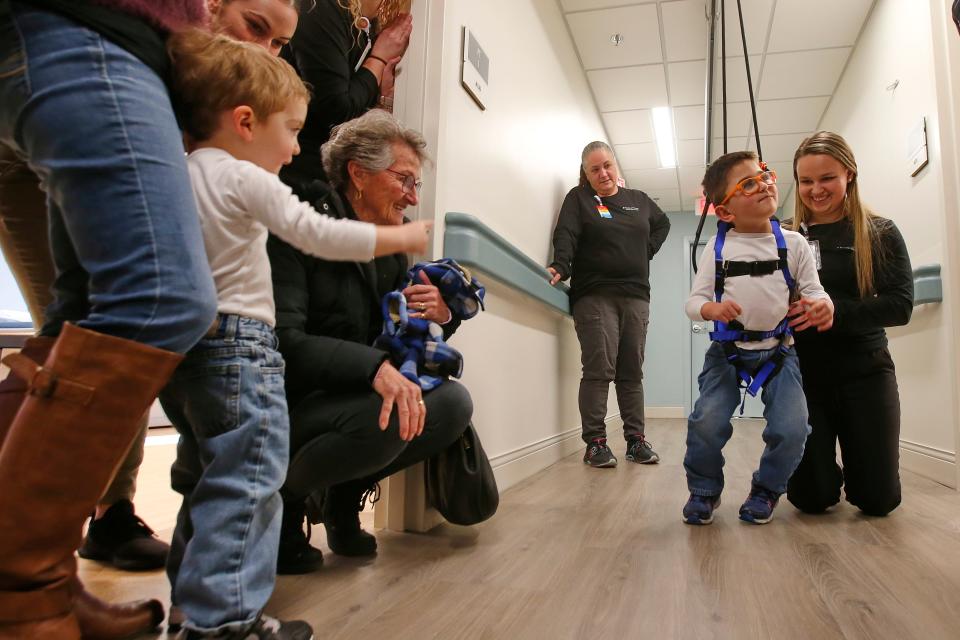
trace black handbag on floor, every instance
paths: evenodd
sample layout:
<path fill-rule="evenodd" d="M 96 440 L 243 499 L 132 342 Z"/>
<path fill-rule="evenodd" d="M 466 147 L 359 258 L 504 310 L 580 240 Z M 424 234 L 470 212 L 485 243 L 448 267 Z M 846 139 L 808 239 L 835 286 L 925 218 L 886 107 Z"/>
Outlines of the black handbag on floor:
<path fill-rule="evenodd" d="M 499 495 L 493 471 L 475 430 L 471 422 L 460 437 L 445 450 L 425 462 L 425 479 L 428 501 L 450 523 L 462 525 L 473 525 L 488 519 L 497 511 Z"/>

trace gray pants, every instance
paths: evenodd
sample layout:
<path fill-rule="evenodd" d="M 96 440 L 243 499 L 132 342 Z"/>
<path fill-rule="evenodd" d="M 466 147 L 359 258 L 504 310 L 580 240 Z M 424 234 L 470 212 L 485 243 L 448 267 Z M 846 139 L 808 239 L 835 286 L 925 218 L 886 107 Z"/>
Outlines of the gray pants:
<path fill-rule="evenodd" d="M 606 437 L 605 422 L 609 384 L 615 382 L 618 403 L 623 421 L 624 438 L 628 439 L 644 434 L 644 402 L 642 380 L 642 369 L 647 328 L 649 320 L 649 302 L 636 298 L 589 295 L 577 300 L 572 311 L 581 348 L 582 374 L 579 391 L 579 407 L 582 423 L 582 439 L 589 444 L 593 439 Z"/>

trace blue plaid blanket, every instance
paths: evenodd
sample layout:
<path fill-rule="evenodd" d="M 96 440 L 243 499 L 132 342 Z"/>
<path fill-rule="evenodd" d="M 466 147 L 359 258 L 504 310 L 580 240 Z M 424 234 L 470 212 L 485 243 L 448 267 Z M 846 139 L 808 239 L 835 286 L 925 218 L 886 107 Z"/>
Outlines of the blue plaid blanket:
<path fill-rule="evenodd" d="M 442 326 L 426 319 L 410 317 L 406 300 L 400 290 L 385 294 L 382 303 L 384 325 L 383 332 L 375 341 L 373 345 L 388 352 L 392 362 L 404 376 L 427 391 L 439 386 L 448 376 L 461 377 L 463 366 L 463 356 L 444 341 Z M 471 318 L 483 309 L 484 287 L 453 259 L 445 258 L 437 261 L 418 263 L 407 272 L 406 286 L 421 282 L 420 273 L 424 272 L 438 290 L 454 317 L 463 320 Z"/>

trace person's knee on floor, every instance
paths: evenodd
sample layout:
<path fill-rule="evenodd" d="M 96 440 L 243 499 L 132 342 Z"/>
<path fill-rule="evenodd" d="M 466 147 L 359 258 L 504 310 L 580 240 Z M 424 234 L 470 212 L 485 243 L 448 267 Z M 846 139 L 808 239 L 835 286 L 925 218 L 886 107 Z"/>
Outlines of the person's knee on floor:
<path fill-rule="evenodd" d="M 882 517 L 886 516 L 896 509 L 901 503 L 901 495 L 899 491 L 895 491 L 884 495 L 873 495 L 864 497 L 852 496 L 848 491 L 847 496 L 848 502 L 855 506 L 865 515 L 876 517 Z"/>
<path fill-rule="evenodd" d="M 839 502 L 839 494 L 836 499 L 832 499 L 824 495 L 815 495 L 798 491 L 792 491 L 788 488 L 787 498 L 790 503 L 799 510 L 808 514 L 820 514 L 825 512 Z"/>

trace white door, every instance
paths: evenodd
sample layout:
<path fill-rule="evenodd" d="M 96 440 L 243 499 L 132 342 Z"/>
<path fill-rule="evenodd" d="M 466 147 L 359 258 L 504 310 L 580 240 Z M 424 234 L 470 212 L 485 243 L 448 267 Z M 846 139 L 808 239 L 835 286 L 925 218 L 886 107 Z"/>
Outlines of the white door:
<path fill-rule="evenodd" d="M 709 332 L 713 329 L 713 323 L 708 321 L 690 322 L 690 326 L 691 386 L 691 408 L 700 394 L 697 379 L 703 367 L 705 354 L 710 344 Z M 763 418 L 763 404 L 759 397 L 753 397 L 747 394 L 742 418 Z M 698 263 L 705 244 L 702 240 L 695 250 Z M 687 244 L 687 264 L 690 265 L 689 252 L 692 242 Z M 690 284 L 692 284 L 694 274 L 691 267 L 690 272 Z M 735 412 L 733 417 L 740 417 L 739 405 Z"/>

